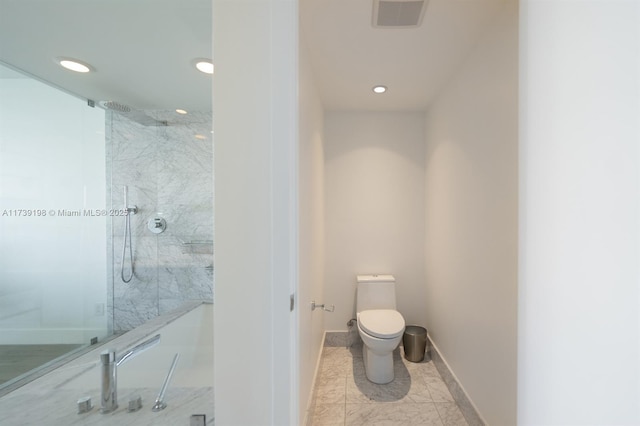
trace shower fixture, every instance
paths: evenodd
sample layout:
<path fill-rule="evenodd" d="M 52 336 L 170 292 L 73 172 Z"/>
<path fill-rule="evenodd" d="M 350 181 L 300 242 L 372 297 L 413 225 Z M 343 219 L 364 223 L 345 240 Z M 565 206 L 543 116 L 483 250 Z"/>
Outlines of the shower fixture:
<path fill-rule="evenodd" d="M 163 410 L 168 406 L 164 400 L 165 393 L 174 371 L 179 357 L 179 353 L 175 353 L 173 360 L 168 373 L 164 381 L 160 391 L 158 395 L 152 408 L 152 412 L 157 412 Z"/>
<path fill-rule="evenodd" d="M 155 336 L 135 346 L 119 357 L 116 357 L 116 353 L 115 349 L 107 349 L 100 354 L 101 376 L 101 408 L 100 413 L 105 414 L 115 411 L 118 407 L 117 400 L 117 367 L 158 344 L 161 338 L 161 334 L 156 334 Z"/>
<path fill-rule="evenodd" d="M 100 103 L 105 109 L 121 113 L 127 113 L 131 112 L 131 108 L 127 105 L 118 102 L 112 101 L 104 101 Z"/>
<path fill-rule="evenodd" d="M 133 121 L 146 126 L 167 126 L 169 122 L 157 120 L 149 116 L 142 111 L 133 109 L 133 108 L 125 104 L 115 101 L 108 100 L 110 101 L 102 101 L 98 102 L 99 106 L 108 111 L 111 111 L 117 113 L 126 117 Z"/>
<path fill-rule="evenodd" d="M 165 231 L 167 226 L 166 220 L 163 218 L 156 217 L 156 218 L 149 219 L 147 226 L 149 230 L 150 231 L 155 234 L 159 234 Z"/>
<path fill-rule="evenodd" d="M 128 188 L 125 184 L 124 189 L 124 203 L 125 219 L 124 234 L 122 255 L 121 268 L 121 278 L 123 282 L 128 283 L 132 280 L 134 274 L 133 265 L 133 258 L 131 240 L 130 216 L 137 213 L 139 209 L 135 205 L 131 207 L 128 206 Z M 125 262 L 127 243 L 129 247 L 129 257 L 130 273 L 127 279 L 125 276 Z"/>

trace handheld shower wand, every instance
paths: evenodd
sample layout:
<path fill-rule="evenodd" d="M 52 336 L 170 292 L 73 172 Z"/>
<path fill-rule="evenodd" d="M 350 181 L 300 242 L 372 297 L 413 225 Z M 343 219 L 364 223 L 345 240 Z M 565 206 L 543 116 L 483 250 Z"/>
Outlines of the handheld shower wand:
<path fill-rule="evenodd" d="M 124 234 L 122 255 L 121 268 L 121 278 L 123 282 L 128 283 L 132 280 L 134 274 L 133 271 L 133 258 L 131 241 L 131 237 L 130 216 L 137 213 L 138 209 L 135 205 L 131 207 L 128 206 L 128 186 L 124 185 L 124 201 L 125 219 Z M 125 258 L 127 243 L 128 240 L 129 252 L 129 257 L 130 273 L 127 279 L 125 276 Z"/>

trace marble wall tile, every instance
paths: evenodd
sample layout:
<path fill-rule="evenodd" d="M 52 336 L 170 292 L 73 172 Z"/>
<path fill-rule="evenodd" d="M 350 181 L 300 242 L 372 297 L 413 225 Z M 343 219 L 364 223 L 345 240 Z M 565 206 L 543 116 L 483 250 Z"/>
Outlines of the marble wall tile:
<path fill-rule="evenodd" d="M 181 204 L 162 201 L 158 205 L 157 209 L 158 215 L 166 220 L 167 226 L 164 234 L 177 237 L 184 242 L 208 240 L 212 240 L 213 222 L 213 217 L 212 213 L 213 205 L 212 201 L 202 203 L 194 200 L 191 204 Z"/>
<path fill-rule="evenodd" d="M 114 297 L 114 330 L 116 333 L 130 330 L 137 327 L 142 323 L 159 315 L 157 298 L 143 298 L 121 297 Z"/>
<path fill-rule="evenodd" d="M 192 132 L 185 132 L 185 134 L 175 133 L 170 135 L 171 139 L 166 140 L 169 143 L 159 146 L 158 169 L 164 171 L 178 174 L 183 173 L 187 173 L 193 175 L 208 175 L 212 172 L 212 167 L 208 160 L 212 158 L 210 151 L 210 142 L 206 143 L 198 140 L 193 140 Z"/>
<path fill-rule="evenodd" d="M 129 218 L 132 237 L 137 237 L 150 236 L 147 226 L 148 220 L 156 216 L 157 208 L 157 196 L 156 183 L 151 184 L 143 182 L 130 181 L 126 184 L 128 188 L 128 207 L 137 206 L 137 213 L 132 213 Z M 112 186 L 112 191 L 113 197 L 110 208 L 119 212 L 124 209 L 123 190 L 124 183 L 121 185 L 116 185 Z M 110 218 L 112 222 L 113 236 L 123 236 L 126 223 L 126 217 L 117 215 Z"/>
<path fill-rule="evenodd" d="M 144 126 L 112 112 L 107 116 L 107 168 L 110 173 L 107 207 L 118 209 L 124 207 L 123 188 L 127 184 L 129 192 L 128 204 L 138 206 L 138 213 L 130 217 L 135 276 L 128 285 L 119 278 L 125 223 L 124 217 L 113 217 L 108 225 L 109 245 L 109 273 L 112 285 L 108 292 L 108 307 L 113 316 L 110 320 L 114 330 L 125 330 L 139 325 L 147 319 L 178 306 L 186 300 L 213 300 L 213 245 L 185 246 L 183 242 L 202 241 L 213 241 L 213 152 L 210 112 L 193 112 L 187 117 L 177 117 L 174 111 L 144 111 L 149 116 L 167 122 L 169 126 Z M 162 216 L 167 222 L 167 230 L 161 234 L 152 234 L 147 227 L 148 220 Z"/>
<path fill-rule="evenodd" d="M 157 244 L 157 237 L 151 236 L 132 238 L 131 245 L 133 256 L 133 277 L 129 283 L 124 283 L 121 278 L 122 256 L 122 252 L 125 239 L 121 236 L 115 236 L 113 240 L 112 264 L 114 280 L 113 285 L 113 295 L 117 297 L 122 297 L 123 291 L 127 291 L 132 288 L 140 289 L 147 293 L 150 291 L 148 285 L 157 283 L 157 267 L 156 260 L 158 255 Z M 127 241 L 127 247 L 124 260 L 125 270 L 125 277 L 129 277 L 130 273 L 130 267 L 129 246 Z"/>
<path fill-rule="evenodd" d="M 184 205 L 188 207 L 188 211 L 205 208 L 207 212 L 211 212 L 213 201 L 212 193 L 206 192 L 205 188 L 211 188 L 213 183 L 211 172 L 203 172 L 195 174 L 186 172 L 177 173 L 169 170 L 162 170 L 157 173 L 158 195 L 158 202 L 159 208 L 167 207 L 173 205 Z"/>

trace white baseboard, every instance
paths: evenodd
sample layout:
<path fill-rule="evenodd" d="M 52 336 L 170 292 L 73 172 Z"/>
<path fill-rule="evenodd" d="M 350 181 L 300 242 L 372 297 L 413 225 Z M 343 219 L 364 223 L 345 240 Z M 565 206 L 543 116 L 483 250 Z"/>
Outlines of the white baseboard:
<path fill-rule="evenodd" d="M 485 426 L 486 422 L 481 417 L 476 407 L 446 361 L 441 354 L 432 340 L 428 336 L 428 345 L 431 355 L 431 359 L 443 379 L 455 401 L 459 407 L 469 426 Z"/>
<path fill-rule="evenodd" d="M 325 331 L 322 338 L 323 344 L 320 346 L 312 382 L 311 385 L 311 390 L 306 406 L 304 420 L 302 424 L 308 426 L 312 426 L 312 414 L 315 410 L 315 403 L 316 383 L 321 365 L 322 359 L 322 354 L 324 346 L 326 339 L 327 332 Z"/>

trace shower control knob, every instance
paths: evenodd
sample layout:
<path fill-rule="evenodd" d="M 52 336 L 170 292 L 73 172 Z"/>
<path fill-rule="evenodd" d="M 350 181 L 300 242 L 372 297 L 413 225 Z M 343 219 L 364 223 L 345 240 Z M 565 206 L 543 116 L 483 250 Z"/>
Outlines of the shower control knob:
<path fill-rule="evenodd" d="M 148 229 L 153 233 L 158 234 L 164 232 L 167 226 L 166 221 L 164 218 L 153 218 L 148 221 Z"/>
<path fill-rule="evenodd" d="M 137 411 L 142 408 L 142 399 L 140 395 L 136 395 L 131 397 L 130 398 L 128 404 L 128 412 L 133 412 Z"/>
<path fill-rule="evenodd" d="M 78 410 L 78 414 L 81 414 L 89 412 L 93 408 L 90 396 L 85 396 L 85 397 L 78 399 L 77 404 Z"/>

